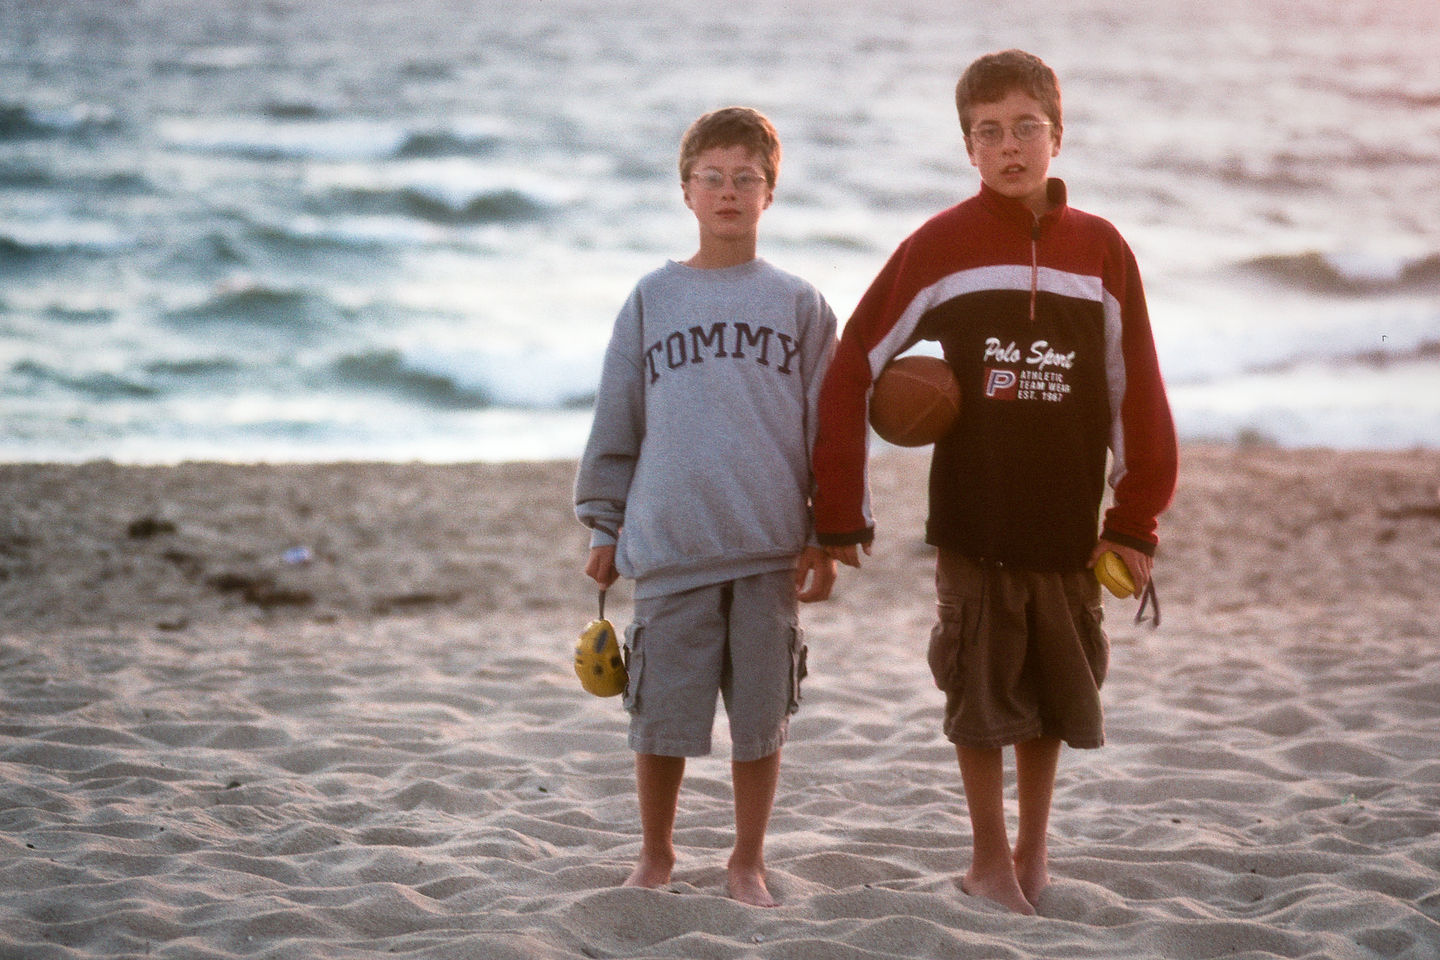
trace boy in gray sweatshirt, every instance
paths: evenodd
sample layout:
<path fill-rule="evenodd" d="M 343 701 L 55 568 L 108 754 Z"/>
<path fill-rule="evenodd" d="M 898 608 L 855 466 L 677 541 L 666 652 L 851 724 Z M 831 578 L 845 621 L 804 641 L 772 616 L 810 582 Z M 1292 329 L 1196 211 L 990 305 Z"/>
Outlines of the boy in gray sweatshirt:
<path fill-rule="evenodd" d="M 700 117 L 682 139 L 679 163 L 683 196 L 699 227 L 699 250 L 685 262 L 672 261 L 641 279 L 617 318 L 605 359 L 590 437 L 581 461 L 575 488 L 576 514 L 593 531 L 586 573 L 605 589 L 622 575 L 635 580 L 634 621 L 625 632 L 630 681 L 625 694 L 643 834 L 640 858 L 625 885 L 655 888 L 669 883 L 675 859 L 672 836 L 686 757 L 709 754 L 717 693 L 724 698 L 731 731 L 736 840 L 727 868 L 727 894 L 744 904 L 775 906 L 765 880 L 763 849 L 789 717 L 797 708 L 805 655 L 796 603 L 824 600 L 834 584 L 835 564 L 814 541 L 809 505 L 817 395 L 836 340 L 836 318 L 816 288 L 756 257 L 758 220 L 772 200 L 780 159 L 779 139 L 768 119 L 751 109 L 731 106 Z"/>

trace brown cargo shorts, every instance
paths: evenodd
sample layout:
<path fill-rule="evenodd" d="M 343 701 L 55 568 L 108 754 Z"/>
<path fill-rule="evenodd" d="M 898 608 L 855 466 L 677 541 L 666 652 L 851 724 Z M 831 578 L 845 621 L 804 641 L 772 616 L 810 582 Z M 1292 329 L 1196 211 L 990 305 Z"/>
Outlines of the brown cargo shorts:
<path fill-rule="evenodd" d="M 956 745 L 984 749 L 1002 747 L 1042 737 L 1055 737 L 1078 749 L 1103 746 L 1104 728 L 1099 692 L 1109 666 L 1109 644 L 1103 630 L 1099 586 L 1090 570 L 1064 573 L 1031 571 L 974 559 L 943 549 L 938 554 L 936 575 L 938 619 L 930 640 L 928 660 L 936 685 L 946 696 L 944 733 Z"/>

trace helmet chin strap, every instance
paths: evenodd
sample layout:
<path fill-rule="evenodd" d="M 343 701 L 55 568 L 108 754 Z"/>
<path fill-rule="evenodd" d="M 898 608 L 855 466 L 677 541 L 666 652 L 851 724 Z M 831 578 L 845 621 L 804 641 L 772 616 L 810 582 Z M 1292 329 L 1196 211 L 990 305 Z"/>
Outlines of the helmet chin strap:
<path fill-rule="evenodd" d="M 1134 622 L 1138 624 L 1142 623 L 1145 617 L 1145 613 L 1148 605 L 1152 611 L 1151 629 L 1159 627 L 1161 620 L 1160 607 L 1152 576 L 1141 596 L 1139 608 L 1135 616 Z"/>

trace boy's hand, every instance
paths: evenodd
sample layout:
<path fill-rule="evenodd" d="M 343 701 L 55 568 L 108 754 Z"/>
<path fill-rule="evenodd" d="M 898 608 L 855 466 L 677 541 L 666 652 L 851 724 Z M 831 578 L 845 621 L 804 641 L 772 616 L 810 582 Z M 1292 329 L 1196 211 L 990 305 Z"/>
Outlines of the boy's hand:
<path fill-rule="evenodd" d="M 856 544 L 842 546 L 827 546 L 824 552 L 832 559 L 849 567 L 860 568 L 859 551 Z M 867 556 L 871 554 L 871 543 L 867 542 L 859 546 Z"/>
<path fill-rule="evenodd" d="M 1143 594 L 1152 576 L 1153 558 L 1132 548 L 1101 539 L 1092 552 L 1087 566 L 1093 569 L 1100 556 L 1107 551 L 1114 552 L 1125 564 L 1136 586 L 1136 596 Z"/>
<path fill-rule="evenodd" d="M 614 545 L 592 547 L 585 569 L 585 574 L 593 580 L 603 589 L 607 589 L 619 578 L 614 562 L 616 549 Z"/>
<path fill-rule="evenodd" d="M 795 583 L 798 601 L 807 603 L 823 601 L 829 597 L 836 579 L 837 573 L 835 561 L 829 556 L 826 550 L 816 547 L 807 547 L 797 559 L 795 571 Z M 807 579 L 810 585 L 806 587 Z"/>

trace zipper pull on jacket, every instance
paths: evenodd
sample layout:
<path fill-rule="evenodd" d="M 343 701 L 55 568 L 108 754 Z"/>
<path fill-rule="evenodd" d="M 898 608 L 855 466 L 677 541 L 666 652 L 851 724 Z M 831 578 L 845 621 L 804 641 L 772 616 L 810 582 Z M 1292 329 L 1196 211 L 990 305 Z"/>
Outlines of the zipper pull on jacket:
<path fill-rule="evenodd" d="M 1031 284 L 1029 307 L 1029 319 L 1033 326 L 1036 318 L 1038 287 L 1038 245 L 1041 234 L 1041 223 L 1040 218 L 1036 216 L 1031 228 L 1031 245 L 1032 261 Z"/>

